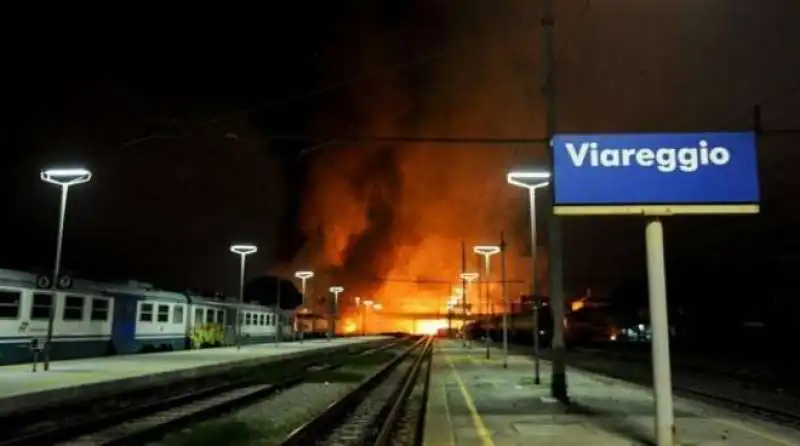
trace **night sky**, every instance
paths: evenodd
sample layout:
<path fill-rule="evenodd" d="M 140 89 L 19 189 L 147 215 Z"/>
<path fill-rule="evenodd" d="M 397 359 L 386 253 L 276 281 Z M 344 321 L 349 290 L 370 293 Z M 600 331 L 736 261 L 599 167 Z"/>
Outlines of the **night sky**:
<path fill-rule="evenodd" d="M 320 284 L 340 283 L 354 292 L 397 300 L 415 290 L 445 294 L 444 290 L 405 283 L 450 281 L 460 268 L 459 243 L 496 242 L 502 230 L 510 245 L 510 279 L 529 280 L 527 211 L 524 193 L 505 185 L 504 173 L 512 167 L 544 164 L 542 145 L 448 145 L 383 142 L 341 144 L 330 139 L 364 136 L 535 138 L 543 135 L 538 1 L 331 1 L 282 2 L 208 23 L 193 19 L 79 26 L 36 22 L 28 31 L 42 39 L 5 40 L 2 131 L 3 233 L 2 268 L 52 268 L 58 207 L 58 188 L 38 181 L 39 168 L 52 165 L 82 165 L 94 170 L 94 181 L 70 191 L 63 265 L 66 270 L 89 277 L 146 280 L 167 288 L 197 288 L 235 292 L 238 263 L 227 247 L 236 240 L 257 243 L 262 250 L 250 259 L 249 276 L 314 268 Z M 796 292 L 800 219 L 797 133 L 773 134 L 769 129 L 800 129 L 800 3 L 795 0 L 675 0 L 671 1 L 557 0 L 557 58 L 559 129 L 568 132 L 751 130 L 753 105 L 761 105 L 766 133 L 759 141 L 764 206 L 759 217 L 670 218 L 665 225 L 671 300 L 720 302 L 734 296 L 774 298 Z M 635 218 L 585 218 L 565 221 L 566 291 L 575 295 L 589 287 L 603 294 L 635 293 L 644 272 L 643 222 Z M 547 252 L 542 248 L 539 273 L 545 276 Z M 544 218 L 540 219 L 540 245 L 546 240 Z"/>

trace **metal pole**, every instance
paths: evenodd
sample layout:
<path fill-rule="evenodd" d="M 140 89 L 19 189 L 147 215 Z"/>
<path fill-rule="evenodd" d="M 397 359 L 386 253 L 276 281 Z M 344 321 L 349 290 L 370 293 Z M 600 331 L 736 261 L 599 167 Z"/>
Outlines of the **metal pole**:
<path fill-rule="evenodd" d="M 667 305 L 666 279 L 662 222 L 657 218 L 651 218 L 646 225 L 646 244 L 649 297 L 650 323 L 652 331 L 652 361 L 656 410 L 656 437 L 658 446 L 672 446 L 674 442 L 674 420 L 672 394 L 669 342 L 669 329 Z"/>
<path fill-rule="evenodd" d="M 243 291 L 244 287 L 245 267 L 246 257 L 244 254 L 240 254 L 240 270 L 239 293 L 239 302 L 241 306 L 243 303 Z M 241 309 L 237 307 L 236 316 L 236 340 L 237 350 L 241 349 L 242 328 L 242 324 Z"/>
<path fill-rule="evenodd" d="M 462 239 L 461 244 L 461 269 L 462 301 L 462 330 L 461 328 L 463 345 L 464 346 L 471 349 L 471 343 L 468 339 L 468 322 L 467 286 L 467 282 L 465 274 L 466 272 L 466 252 L 465 243 Z"/>
<path fill-rule="evenodd" d="M 534 383 L 538 385 L 541 383 L 540 369 L 539 318 L 538 300 L 535 295 L 538 290 L 537 255 L 537 238 L 536 211 L 535 188 L 531 187 L 529 191 L 530 220 L 531 240 L 532 275 L 531 288 L 531 300 L 533 323 L 533 339 L 534 361 Z"/>
<path fill-rule="evenodd" d="M 506 252 L 505 250 L 506 246 L 503 232 L 501 232 L 500 244 L 501 252 L 501 289 L 503 310 L 502 311 L 502 331 L 503 353 L 503 368 L 507 368 L 508 366 L 508 300 L 506 284 Z"/>
<path fill-rule="evenodd" d="M 452 282 L 449 286 L 449 294 L 447 302 L 447 334 L 446 338 L 451 340 L 452 332 L 452 309 L 451 300 L 453 296 L 453 287 Z"/>
<path fill-rule="evenodd" d="M 50 364 L 50 357 L 54 325 L 56 301 L 56 292 L 58 288 L 58 281 L 60 273 L 60 265 L 62 252 L 63 236 L 69 186 L 61 184 L 61 195 L 55 259 L 53 274 L 51 285 L 52 292 L 50 296 L 50 302 L 46 340 L 44 352 L 44 359 L 43 370 L 48 372 Z"/>
<path fill-rule="evenodd" d="M 361 310 L 361 314 L 362 322 L 361 327 L 362 337 L 366 335 L 366 305 L 362 305 Z"/>
<path fill-rule="evenodd" d="M 551 303 L 550 307 L 553 321 L 552 346 L 552 366 L 551 393 L 553 397 L 563 401 L 568 400 L 566 372 L 566 351 L 564 337 L 565 301 L 563 286 L 563 268 L 562 235 L 561 220 L 553 212 L 553 206 L 549 206 L 549 228 L 548 235 L 549 257 L 549 291 Z M 551 141 L 556 132 L 556 97 L 555 68 L 554 31 L 555 26 L 553 0 L 542 0 L 542 28 L 543 62 L 545 82 L 544 87 L 546 110 L 545 116 L 546 140 Z M 551 144 L 548 150 L 552 172 L 553 148 Z M 548 194 L 552 202 L 553 193 Z"/>
<path fill-rule="evenodd" d="M 282 313 L 281 304 L 281 281 L 280 277 L 276 276 L 276 323 L 277 327 L 276 346 L 278 346 L 282 340 L 282 322 L 281 311 Z"/>
<path fill-rule="evenodd" d="M 305 308 L 306 300 L 305 302 L 306 292 L 306 283 L 307 279 L 302 277 L 301 282 L 301 287 L 302 297 L 301 295 L 302 303 L 301 308 Z M 304 333 L 305 329 L 304 320 L 301 318 L 299 318 L 298 322 L 302 322 L 299 324 L 300 330 L 299 337 L 300 343 L 304 343 Z"/>
<path fill-rule="evenodd" d="M 489 321 L 485 318 L 489 317 L 489 287 L 490 265 L 490 258 L 488 255 L 484 255 L 484 269 L 485 273 L 484 286 L 484 298 L 486 307 L 486 315 L 484 319 Z M 485 325 L 484 333 L 485 337 L 485 353 L 486 359 L 490 359 L 489 327 L 488 321 Z"/>
<path fill-rule="evenodd" d="M 338 315 L 339 317 L 338 305 L 339 293 L 337 292 L 334 296 L 334 300 L 333 327 L 332 336 L 336 337 L 335 333 L 338 325 Z"/>
<path fill-rule="evenodd" d="M 327 300 L 326 310 L 328 322 L 327 331 L 326 335 L 329 342 L 333 336 L 333 300 Z"/>

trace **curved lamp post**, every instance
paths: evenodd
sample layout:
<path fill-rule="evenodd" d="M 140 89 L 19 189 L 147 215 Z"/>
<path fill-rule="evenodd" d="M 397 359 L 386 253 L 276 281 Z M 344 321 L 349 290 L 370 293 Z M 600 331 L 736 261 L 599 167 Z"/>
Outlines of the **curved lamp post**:
<path fill-rule="evenodd" d="M 513 171 L 507 174 L 507 182 L 512 185 L 523 188 L 528 189 L 530 220 L 532 271 L 531 290 L 533 326 L 534 360 L 534 384 L 541 384 L 540 370 L 539 323 L 539 303 L 535 297 L 538 290 L 538 277 L 536 269 L 537 246 L 536 201 L 535 196 L 536 190 L 546 187 L 550 184 L 550 180 L 551 176 L 550 172 L 542 170 L 533 170 L 529 171 Z"/>
<path fill-rule="evenodd" d="M 343 292 L 344 288 L 341 286 L 331 286 L 328 291 L 334 295 L 334 299 L 333 312 L 330 318 L 328 329 L 328 340 L 332 339 L 335 333 L 335 323 L 338 316 L 338 306 L 339 294 Z"/>
<path fill-rule="evenodd" d="M 489 317 L 490 299 L 489 281 L 491 266 L 491 256 L 495 255 L 501 252 L 501 248 L 499 246 L 489 245 L 479 245 L 473 247 L 473 251 L 477 254 L 483 256 L 484 260 L 484 296 L 487 312 L 485 317 Z M 489 330 L 488 332 L 489 323 L 485 324 L 485 340 L 486 358 L 489 359 L 490 357 Z"/>
<path fill-rule="evenodd" d="M 301 283 L 301 308 L 304 308 L 305 303 L 307 281 L 314 277 L 314 272 L 305 270 L 295 271 L 294 277 L 300 279 Z M 304 340 L 304 336 L 305 326 L 303 323 L 298 324 L 297 321 L 299 315 L 295 314 L 295 326 L 299 326 L 299 339 L 302 344 Z"/>
<path fill-rule="evenodd" d="M 40 172 L 40 179 L 45 182 L 57 185 L 61 188 L 61 195 L 56 249 L 53 276 L 51 283 L 53 291 L 50 296 L 50 304 L 46 340 L 44 348 L 44 363 L 43 367 L 45 371 L 49 371 L 50 355 L 50 349 L 52 341 L 56 299 L 56 288 L 59 279 L 64 227 L 69 187 L 89 182 L 92 177 L 92 172 L 84 168 L 57 168 L 55 169 L 45 169 Z"/>
<path fill-rule="evenodd" d="M 234 244 L 229 247 L 231 252 L 240 256 L 240 266 L 239 301 L 241 305 L 243 302 L 243 295 L 245 272 L 246 257 L 257 252 L 258 250 L 257 246 L 250 244 Z M 241 311 L 240 307 L 237 307 L 236 316 L 236 338 L 237 350 L 241 349 L 242 325 Z"/>

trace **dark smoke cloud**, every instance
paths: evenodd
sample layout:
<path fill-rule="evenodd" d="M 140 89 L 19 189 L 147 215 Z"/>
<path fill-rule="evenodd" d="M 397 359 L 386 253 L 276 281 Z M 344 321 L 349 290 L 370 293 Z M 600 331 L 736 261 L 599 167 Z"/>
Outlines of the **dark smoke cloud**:
<path fill-rule="evenodd" d="M 529 242 L 525 192 L 505 185 L 504 176 L 510 168 L 543 164 L 544 146 L 453 146 L 406 144 L 391 148 L 398 176 L 387 175 L 385 168 L 362 169 L 384 150 L 358 144 L 317 152 L 311 168 L 302 221 L 305 232 L 314 238 L 303 255 L 309 265 L 329 273 L 320 277 L 321 284 L 340 279 L 353 292 L 386 298 L 388 305 L 438 307 L 448 292 L 446 284 L 428 288 L 377 279 L 454 278 L 460 269 L 460 243 L 496 243 L 502 230 L 509 244 L 508 277 L 530 278 L 530 260 L 523 257 Z M 777 48 L 781 28 L 785 35 L 793 1 L 777 1 L 785 7 L 765 7 L 746 15 L 753 3 L 742 0 L 647 2 L 611 0 L 602 2 L 559 2 L 557 30 L 560 129 L 572 131 L 665 131 L 742 125 L 729 119 L 772 91 L 790 91 L 791 79 L 799 76 L 797 68 L 776 69 L 788 55 L 760 54 L 764 66 L 755 73 L 753 61 L 759 57 L 759 44 L 735 36 L 758 33 L 764 48 Z M 349 134 L 521 137 L 543 135 L 538 2 L 527 0 L 495 2 L 494 1 L 420 2 L 404 11 L 405 20 L 381 21 L 379 1 L 359 10 L 359 22 L 352 22 L 331 40 L 336 43 L 324 56 L 333 79 L 351 78 L 433 54 L 426 62 L 374 77 L 328 96 L 317 126 L 319 134 Z M 641 270 L 641 250 L 630 239 L 642 229 L 634 219 L 573 219 L 566 222 L 567 280 L 575 284 L 571 292 L 582 292 L 594 277 Z M 547 251 L 539 249 L 537 268 L 540 279 L 547 274 Z M 539 245 L 546 240 L 545 207 L 540 206 Z M 509 292 L 512 296 L 528 287 L 521 284 Z M 715 42 L 739 42 L 719 48 Z M 468 253 L 468 265 L 474 265 L 475 257 Z"/>

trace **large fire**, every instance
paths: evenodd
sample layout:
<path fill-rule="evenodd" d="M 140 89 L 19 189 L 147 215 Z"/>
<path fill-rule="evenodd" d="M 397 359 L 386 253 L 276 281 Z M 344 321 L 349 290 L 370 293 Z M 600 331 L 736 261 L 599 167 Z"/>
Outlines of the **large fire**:
<path fill-rule="evenodd" d="M 462 266 L 461 242 L 466 244 L 466 270 L 484 274 L 481 259 L 471 251 L 474 244 L 499 244 L 502 231 L 508 247 L 506 255 L 506 278 L 517 282 L 507 284 L 508 297 L 529 291 L 531 272 L 526 191 L 507 185 L 504 177 L 511 168 L 543 164 L 544 149 L 541 145 L 515 146 L 395 144 L 334 146 L 310 153 L 307 190 L 302 203 L 302 228 L 309 240 L 290 268 L 313 269 L 317 274 L 308 287 L 321 297 L 332 283 L 345 286 L 339 303 L 344 318 L 353 319 L 346 327 L 366 326 L 369 332 L 393 330 L 431 332 L 441 327 Z M 321 134 L 339 134 L 355 126 L 358 133 L 379 135 L 492 136 L 515 137 L 542 133 L 536 123 L 541 121 L 535 94 L 524 95 L 521 91 L 538 92 L 539 86 L 535 70 L 519 75 L 520 51 L 518 46 L 491 45 L 495 40 L 508 39 L 502 20 L 489 20 L 484 28 L 475 28 L 464 21 L 466 16 L 445 21 L 456 53 L 467 55 L 463 60 L 449 57 L 429 61 L 418 75 L 423 77 L 418 86 L 393 78 L 361 84 L 355 94 L 330 99 L 329 108 L 321 111 L 317 131 Z M 395 41 L 384 32 L 365 40 L 358 32 L 341 38 L 354 40 L 347 53 L 338 54 L 337 65 L 368 74 L 387 62 L 382 57 L 406 46 L 406 40 Z M 473 283 L 468 294 L 472 313 L 497 312 L 502 309 L 500 255 L 492 257 L 488 299 L 480 299 L 480 285 Z M 363 324 L 355 308 L 355 297 L 382 302 L 382 312 L 371 312 Z M 546 292 L 547 253 L 539 247 L 537 268 L 542 292 Z M 481 53 L 473 44 L 476 39 L 489 44 Z M 412 314 L 420 315 L 415 328 Z M 459 15 L 460 8 L 453 8 L 452 14 Z"/>

